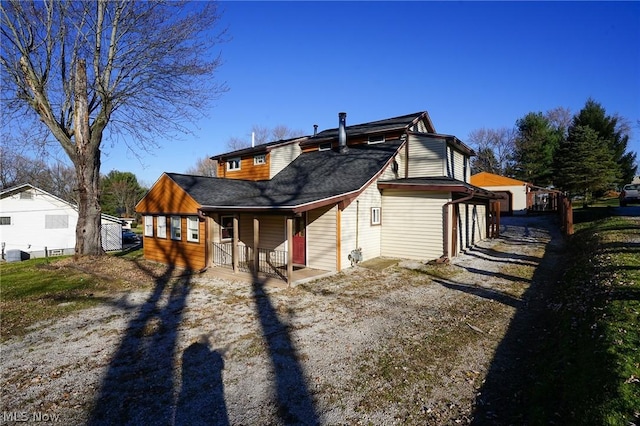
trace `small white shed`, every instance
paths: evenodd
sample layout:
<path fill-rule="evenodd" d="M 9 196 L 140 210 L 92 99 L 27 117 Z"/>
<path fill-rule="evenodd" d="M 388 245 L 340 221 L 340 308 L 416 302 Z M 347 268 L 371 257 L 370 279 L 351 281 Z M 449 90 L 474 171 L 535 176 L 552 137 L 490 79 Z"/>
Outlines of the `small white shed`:
<path fill-rule="evenodd" d="M 530 191 L 531 185 L 526 182 L 511 178 L 486 172 L 481 172 L 471 176 L 470 181 L 471 184 L 493 192 L 502 196 L 500 201 L 501 205 L 501 213 L 506 214 L 513 214 L 518 215 L 527 213 L 528 205 L 527 193 Z"/>
<path fill-rule="evenodd" d="M 77 206 L 29 184 L 23 184 L 0 192 L 0 240 L 3 255 L 9 251 L 19 251 L 28 254 L 30 258 L 70 254 L 74 254 L 75 246 L 75 232 L 78 219 Z M 105 251 L 122 249 L 122 221 L 115 217 L 102 214 L 102 243 Z"/>

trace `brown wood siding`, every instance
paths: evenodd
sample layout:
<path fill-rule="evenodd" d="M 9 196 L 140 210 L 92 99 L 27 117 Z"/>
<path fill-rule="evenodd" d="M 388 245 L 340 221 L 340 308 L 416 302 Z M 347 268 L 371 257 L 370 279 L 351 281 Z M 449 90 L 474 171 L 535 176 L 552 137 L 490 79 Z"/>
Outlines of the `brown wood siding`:
<path fill-rule="evenodd" d="M 206 221 L 199 221 L 199 242 L 187 242 L 187 221 L 186 216 L 181 216 L 181 241 L 170 239 L 170 216 L 166 216 L 167 224 L 167 238 L 159 238 L 155 237 L 155 231 L 157 228 L 157 217 L 154 217 L 154 237 L 144 236 L 143 250 L 145 259 L 171 265 L 194 270 L 199 270 L 207 266 L 206 251 Z"/>
<path fill-rule="evenodd" d="M 231 179 L 240 179 L 257 181 L 260 180 L 268 180 L 270 177 L 270 152 L 265 154 L 265 164 L 258 165 L 254 165 L 254 154 L 241 158 L 241 163 L 240 170 L 230 171 L 226 169 L 227 165 L 226 161 L 220 161 L 218 164 L 218 176 L 221 177 Z"/>
<path fill-rule="evenodd" d="M 141 201 L 136 205 L 136 212 L 143 215 L 152 215 L 163 214 L 167 215 L 174 214 L 187 214 L 196 215 L 200 205 L 178 185 L 166 175 L 163 174 Z"/>

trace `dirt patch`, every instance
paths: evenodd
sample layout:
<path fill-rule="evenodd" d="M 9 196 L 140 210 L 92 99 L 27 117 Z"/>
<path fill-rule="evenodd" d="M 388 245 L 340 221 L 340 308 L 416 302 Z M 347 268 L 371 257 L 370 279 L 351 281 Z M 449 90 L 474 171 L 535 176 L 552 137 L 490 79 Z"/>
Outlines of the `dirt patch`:
<path fill-rule="evenodd" d="M 426 424 L 470 424 L 474 418 L 476 402 L 489 368 L 496 368 L 494 355 L 516 312 L 527 309 L 534 273 L 552 258 L 544 255 L 557 240 L 548 218 L 505 218 L 500 239 L 485 241 L 445 266 L 417 262 L 369 262 L 331 277 L 291 288 L 270 288 L 257 281 L 252 284 L 229 282 L 202 275 L 163 274 L 160 270 L 131 280 L 145 283 L 144 287 L 115 295 L 108 303 L 69 316 L 2 345 L 2 399 L 4 412 L 57 416 L 65 424 Z M 103 265 L 101 260 L 79 265 L 96 273 L 131 279 L 130 265 Z"/>

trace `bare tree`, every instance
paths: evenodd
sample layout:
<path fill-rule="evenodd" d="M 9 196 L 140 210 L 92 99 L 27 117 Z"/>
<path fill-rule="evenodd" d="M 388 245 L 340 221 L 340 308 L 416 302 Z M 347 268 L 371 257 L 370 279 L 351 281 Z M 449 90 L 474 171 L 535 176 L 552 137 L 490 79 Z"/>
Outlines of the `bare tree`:
<path fill-rule="evenodd" d="M 563 137 L 567 137 L 568 131 L 573 119 L 573 115 L 569 108 L 561 107 L 556 107 L 546 112 L 545 116 L 549 122 L 552 127 L 561 131 L 563 136 Z"/>
<path fill-rule="evenodd" d="M 509 174 L 514 149 L 515 131 L 514 129 L 503 127 L 504 128 L 492 129 L 481 128 L 473 131 L 469 134 L 468 139 L 469 143 L 475 148 L 477 152 L 487 156 L 487 158 L 483 158 L 481 163 L 488 163 L 492 164 L 493 173 L 502 174 Z"/>
<path fill-rule="evenodd" d="M 224 31 L 213 33 L 219 19 L 216 2 L 197 2 L 192 5 L 182 2 L 133 2 L 125 0 L 63 1 L 54 0 L 34 1 L 7 0 L 0 2 L 2 46 L 1 54 L 3 115 L 6 123 L 14 117 L 42 122 L 61 146 L 73 164 L 76 172 L 79 216 L 76 232 L 76 255 L 101 255 L 99 186 L 100 180 L 101 148 L 105 136 L 115 141 L 130 137 L 136 149 L 151 150 L 155 145 L 153 136 L 162 135 L 167 136 L 188 130 L 186 124 L 203 112 L 209 102 L 227 89 L 214 81 L 213 76 L 221 61 L 211 50 L 223 39 Z"/>
<path fill-rule="evenodd" d="M 257 125 L 253 125 L 251 131 L 248 135 L 248 139 L 232 137 L 227 141 L 227 147 L 232 151 L 250 147 L 253 139 L 254 145 L 259 145 L 275 141 L 293 138 L 301 136 L 305 134 L 302 130 L 291 129 L 285 125 L 277 125 L 273 128 Z"/>
<path fill-rule="evenodd" d="M 212 160 L 209 156 L 197 159 L 196 165 L 186 170 L 187 175 L 188 174 L 200 176 L 215 177 L 217 176 L 217 166 L 218 162 L 216 160 Z"/>

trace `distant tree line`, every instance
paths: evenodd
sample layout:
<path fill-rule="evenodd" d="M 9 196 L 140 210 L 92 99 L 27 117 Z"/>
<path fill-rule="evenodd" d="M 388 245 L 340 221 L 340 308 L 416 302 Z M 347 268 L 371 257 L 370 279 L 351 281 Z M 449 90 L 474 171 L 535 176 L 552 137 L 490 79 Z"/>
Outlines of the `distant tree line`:
<path fill-rule="evenodd" d="M 587 199 L 592 196 L 599 196 L 612 189 L 616 189 L 632 180 L 637 170 L 636 153 L 628 151 L 630 126 L 627 120 L 617 115 L 608 115 L 601 104 L 590 98 L 576 115 L 572 115 L 568 109 L 560 107 L 545 112 L 531 112 L 516 121 L 514 128 L 480 129 L 472 131 L 468 138 L 469 142 L 476 150 L 477 156 L 472 159 L 472 173 L 485 171 L 518 179 L 543 187 L 553 187 L 567 192 L 571 195 L 582 195 Z"/>
<path fill-rule="evenodd" d="M 3 137 L 0 147 L 0 189 L 5 189 L 24 184 L 30 184 L 66 201 L 77 204 L 77 181 L 74 167 L 60 160 L 49 157 L 42 152 L 36 153 L 26 150 L 15 138 Z M 134 173 L 113 170 L 106 175 L 100 175 L 100 203 L 103 213 L 119 217 L 135 217 L 135 206 L 145 193 L 147 189 L 140 185 Z"/>

